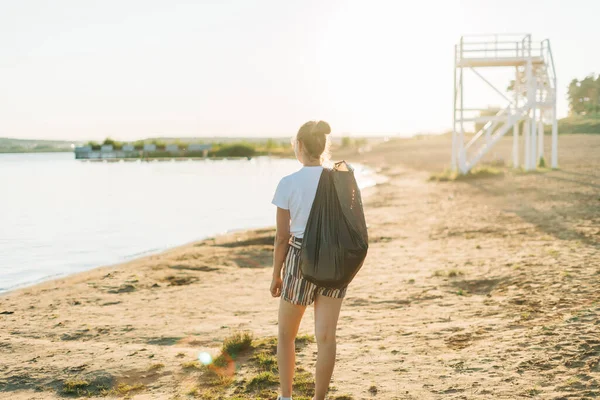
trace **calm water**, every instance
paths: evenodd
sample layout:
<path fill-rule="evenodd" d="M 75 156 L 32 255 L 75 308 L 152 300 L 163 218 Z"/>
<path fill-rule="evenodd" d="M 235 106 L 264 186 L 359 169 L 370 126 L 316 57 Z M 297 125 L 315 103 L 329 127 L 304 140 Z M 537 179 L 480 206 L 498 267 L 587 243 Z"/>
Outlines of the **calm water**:
<path fill-rule="evenodd" d="M 274 208 L 269 202 L 280 178 L 300 168 L 298 161 L 263 158 L 240 161 L 124 162 L 112 163 L 75 161 L 71 153 L 50 154 L 0 154 L 0 292 L 103 265 L 115 263 L 232 230 L 274 225 Z M 363 187 L 373 185 L 374 181 L 367 171 L 356 165 L 358 183 Z"/>

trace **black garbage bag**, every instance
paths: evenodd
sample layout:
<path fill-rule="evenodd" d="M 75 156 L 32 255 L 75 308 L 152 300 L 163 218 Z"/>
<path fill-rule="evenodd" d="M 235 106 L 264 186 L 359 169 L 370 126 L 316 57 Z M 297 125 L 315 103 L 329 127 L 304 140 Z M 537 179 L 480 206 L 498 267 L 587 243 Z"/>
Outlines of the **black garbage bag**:
<path fill-rule="evenodd" d="M 333 169 L 324 168 L 320 178 L 316 194 L 307 223 L 302 244 L 300 260 L 300 268 L 305 279 L 319 286 L 330 288 L 342 288 L 349 284 L 362 266 L 367 254 L 368 246 L 368 234 L 363 209 L 360 190 L 355 179 L 353 169 L 343 161 L 335 164 Z"/>

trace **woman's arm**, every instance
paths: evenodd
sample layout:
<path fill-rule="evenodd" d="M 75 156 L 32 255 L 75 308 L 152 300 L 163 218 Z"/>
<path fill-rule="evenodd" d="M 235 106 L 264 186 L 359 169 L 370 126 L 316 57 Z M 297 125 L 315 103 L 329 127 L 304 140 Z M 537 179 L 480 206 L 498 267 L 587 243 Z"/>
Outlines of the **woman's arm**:
<path fill-rule="evenodd" d="M 281 272 L 289 249 L 290 229 L 290 211 L 277 207 L 277 226 L 274 246 L 273 267 L 273 280 L 271 286 L 271 294 L 275 297 L 279 297 L 281 294 L 281 285 L 282 287 Z"/>

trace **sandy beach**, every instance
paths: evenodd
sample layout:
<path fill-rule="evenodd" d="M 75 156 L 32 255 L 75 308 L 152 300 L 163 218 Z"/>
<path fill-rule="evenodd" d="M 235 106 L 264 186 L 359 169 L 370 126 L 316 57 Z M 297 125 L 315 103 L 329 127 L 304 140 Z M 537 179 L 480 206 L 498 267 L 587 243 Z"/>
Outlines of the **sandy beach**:
<path fill-rule="evenodd" d="M 424 136 L 376 144 L 365 153 L 340 152 L 333 156 L 372 166 L 390 179 L 370 190 L 364 203 L 371 243 L 366 263 L 350 287 L 341 313 L 338 335 L 338 356 L 330 399 L 579 399 L 600 397 L 600 135 L 561 135 L 559 169 L 526 174 L 497 166 L 504 173 L 493 177 L 449 182 L 430 181 L 430 177 L 449 165 L 450 137 Z M 157 399 L 275 399 L 277 392 L 276 367 L 272 365 L 278 301 L 269 295 L 274 229 L 232 233 L 119 265 L 105 267 L 14 291 L 0 297 L 0 399 L 55 399 L 67 397 Z M 301 327 L 298 345 L 298 399 L 310 399 L 310 376 L 316 360 L 316 345 L 312 339 L 313 313 L 309 308 Z M 486 161 L 510 160 L 511 138 L 505 138 Z M 197 361 L 199 352 L 207 352 L 218 358 L 222 349 L 232 353 L 219 356 L 217 367 L 205 367 Z M 253 339 L 232 337 L 239 332 L 247 332 Z"/>

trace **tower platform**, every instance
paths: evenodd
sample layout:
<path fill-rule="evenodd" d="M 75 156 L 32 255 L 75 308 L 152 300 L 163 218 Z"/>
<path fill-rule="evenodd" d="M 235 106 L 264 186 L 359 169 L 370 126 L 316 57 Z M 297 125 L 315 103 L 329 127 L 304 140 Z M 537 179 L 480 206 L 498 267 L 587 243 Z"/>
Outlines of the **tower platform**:
<path fill-rule="evenodd" d="M 523 156 L 525 170 L 535 169 L 538 163 L 544 156 L 544 124 L 552 124 L 552 167 L 557 168 L 557 152 L 558 144 L 556 110 L 556 74 L 549 39 L 538 42 L 533 42 L 530 34 L 490 35 L 463 36 L 455 47 L 455 77 L 452 155 L 452 168 L 463 174 L 467 173 L 478 163 L 500 138 L 512 130 L 513 134 L 513 167 L 519 167 L 520 153 L 519 125 L 523 126 L 524 151 Z M 490 114 L 486 104 L 476 108 L 464 108 L 464 74 L 465 70 L 471 71 L 493 89 L 504 100 L 505 104 L 496 112 Z M 512 83 L 511 98 L 507 97 L 504 88 L 498 89 L 477 70 L 490 67 L 510 69 L 515 77 Z M 465 124 L 483 124 L 482 128 L 477 130 L 469 142 L 465 144 Z"/>

